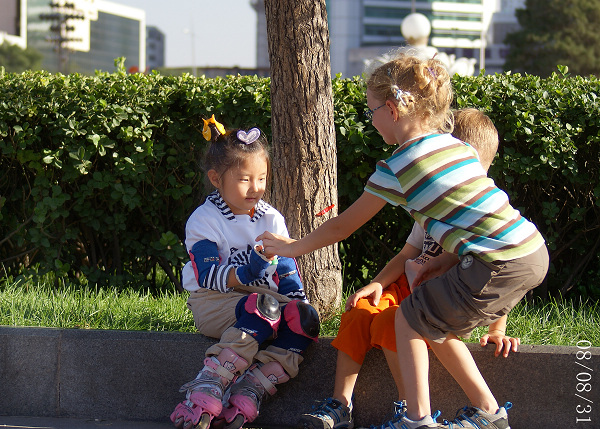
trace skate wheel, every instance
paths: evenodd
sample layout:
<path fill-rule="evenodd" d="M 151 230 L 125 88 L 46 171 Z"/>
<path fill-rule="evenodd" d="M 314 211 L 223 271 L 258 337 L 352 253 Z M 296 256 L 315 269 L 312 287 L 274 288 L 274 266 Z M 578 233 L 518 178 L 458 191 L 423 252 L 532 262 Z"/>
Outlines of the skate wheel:
<path fill-rule="evenodd" d="M 236 416 L 232 422 L 228 423 L 225 427 L 225 429 L 240 429 L 243 425 L 245 423 L 245 419 L 243 415 L 241 414 L 236 415 Z"/>
<path fill-rule="evenodd" d="M 200 418 L 200 419 L 198 423 L 194 428 L 195 429 L 206 429 L 210 426 L 211 420 L 211 415 L 207 413 L 203 413 Z"/>
<path fill-rule="evenodd" d="M 214 418 L 211 423 L 210 425 L 210 429 L 223 429 L 225 428 L 226 420 L 223 418 Z"/>

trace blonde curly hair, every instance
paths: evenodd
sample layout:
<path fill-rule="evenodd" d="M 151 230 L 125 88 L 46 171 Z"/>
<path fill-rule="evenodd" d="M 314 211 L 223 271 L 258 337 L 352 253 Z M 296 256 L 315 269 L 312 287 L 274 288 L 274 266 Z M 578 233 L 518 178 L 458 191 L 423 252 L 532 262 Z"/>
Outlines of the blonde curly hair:
<path fill-rule="evenodd" d="M 376 68 L 367 78 L 367 87 L 377 99 L 394 102 L 400 115 L 410 115 L 423 120 L 426 128 L 432 131 L 450 133 L 453 129 L 453 121 L 450 106 L 453 96 L 449 73 L 443 63 L 433 58 L 424 60 L 412 55 L 400 54 L 398 57 Z"/>

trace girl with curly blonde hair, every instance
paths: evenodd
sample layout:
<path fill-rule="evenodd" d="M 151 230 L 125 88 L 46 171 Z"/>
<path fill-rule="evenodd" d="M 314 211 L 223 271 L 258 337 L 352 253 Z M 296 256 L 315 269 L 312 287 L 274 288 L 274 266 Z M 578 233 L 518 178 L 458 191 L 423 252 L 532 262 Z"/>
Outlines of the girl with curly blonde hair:
<path fill-rule="evenodd" d="M 452 96 L 450 77 L 442 63 L 434 59 L 423 60 L 409 55 L 402 55 L 374 70 L 367 79 L 367 109 L 365 113 L 387 144 L 398 146 L 388 159 L 379 161 L 362 194 L 350 207 L 301 239 L 295 240 L 267 232 L 260 235 L 266 255 L 294 257 L 343 240 L 367 222 L 388 203 L 402 207 L 444 249 L 446 258 L 433 258 L 437 265 L 425 264 L 415 276 L 413 292 L 402 301 L 395 315 L 396 348 L 406 399 L 389 427 L 407 429 L 470 427 L 508 428 L 509 401 L 500 407 L 481 375 L 468 349 L 459 337 L 468 338 L 475 327 L 487 326 L 505 316 L 527 292 L 539 285 L 546 275 L 549 263 L 546 245 L 536 226 L 510 205 L 508 196 L 486 174 L 473 147 L 451 135 L 452 123 L 450 107 Z M 452 422 L 436 423 L 437 414 L 431 415 L 428 372 L 429 360 L 427 344 L 462 388 L 473 405 L 461 409 Z M 371 297 L 378 300 L 382 293 L 381 287 L 372 289 Z"/>

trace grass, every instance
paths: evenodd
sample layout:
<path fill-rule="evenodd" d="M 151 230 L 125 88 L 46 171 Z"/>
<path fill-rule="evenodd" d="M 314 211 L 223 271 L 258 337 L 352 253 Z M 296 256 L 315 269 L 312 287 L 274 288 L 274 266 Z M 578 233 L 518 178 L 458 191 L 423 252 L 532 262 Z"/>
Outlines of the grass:
<path fill-rule="evenodd" d="M 172 292 L 153 293 L 128 289 L 121 291 L 106 289 L 76 288 L 68 285 L 55 288 L 53 282 L 30 282 L 24 283 L 2 279 L 0 283 L 0 325 L 15 326 L 153 331 L 196 332 L 192 315 L 186 308 L 186 295 Z M 508 319 L 507 334 L 521 338 L 522 344 L 554 345 L 574 345 L 581 340 L 588 340 L 596 347 L 600 347 L 600 307 L 597 302 L 580 302 L 572 301 L 528 302 L 523 300 L 511 312 Z M 335 336 L 340 322 L 341 311 L 322 323 L 321 336 Z M 476 341 L 486 332 L 487 328 L 477 328 L 469 341 Z"/>
<path fill-rule="evenodd" d="M 159 295 L 129 289 L 122 291 L 111 289 L 81 289 L 70 286 L 56 288 L 46 283 L 26 284 L 13 283 L 6 281 L 0 282 L 0 325 L 15 326 L 126 330 L 196 332 L 192 315 L 186 308 L 186 297 L 176 292 L 165 292 Z"/>

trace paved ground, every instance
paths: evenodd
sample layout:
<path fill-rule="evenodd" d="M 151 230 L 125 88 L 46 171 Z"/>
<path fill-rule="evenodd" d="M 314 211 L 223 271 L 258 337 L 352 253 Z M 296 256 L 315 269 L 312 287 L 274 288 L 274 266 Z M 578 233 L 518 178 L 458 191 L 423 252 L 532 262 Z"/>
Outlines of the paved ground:
<path fill-rule="evenodd" d="M 0 428 L 23 429 L 99 429 L 103 428 L 108 429 L 163 429 L 174 428 L 169 422 L 159 423 L 155 422 L 133 421 L 103 420 L 87 420 L 64 418 L 25 417 L 18 417 L 0 416 Z"/>

